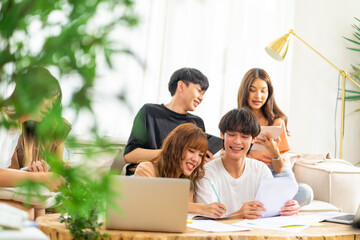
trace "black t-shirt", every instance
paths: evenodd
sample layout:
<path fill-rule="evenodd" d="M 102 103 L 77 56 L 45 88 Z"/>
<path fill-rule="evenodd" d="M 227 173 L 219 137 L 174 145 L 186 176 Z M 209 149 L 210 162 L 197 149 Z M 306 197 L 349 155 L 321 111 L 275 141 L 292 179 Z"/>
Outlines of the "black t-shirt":
<path fill-rule="evenodd" d="M 139 111 L 136 116 L 134 120 L 132 130 L 127 144 L 124 151 L 124 155 L 132 151 L 137 148 L 154 149 L 160 149 L 164 140 L 171 131 L 179 125 L 185 123 L 193 123 L 200 127 L 205 133 L 205 128 L 203 120 L 199 117 L 189 113 L 185 114 L 181 114 L 174 112 L 167 108 L 162 104 L 145 104 Z"/>
<path fill-rule="evenodd" d="M 132 151 L 137 148 L 154 149 L 160 149 L 164 140 L 171 131 L 179 125 L 185 123 L 193 123 L 200 127 L 205 133 L 205 128 L 203 120 L 199 117 L 189 113 L 181 114 L 174 112 L 167 108 L 162 104 L 145 104 L 139 111 L 136 116 L 134 120 L 132 130 L 126 146 L 124 151 L 124 155 Z M 132 168 L 134 165 L 132 163 Z"/>

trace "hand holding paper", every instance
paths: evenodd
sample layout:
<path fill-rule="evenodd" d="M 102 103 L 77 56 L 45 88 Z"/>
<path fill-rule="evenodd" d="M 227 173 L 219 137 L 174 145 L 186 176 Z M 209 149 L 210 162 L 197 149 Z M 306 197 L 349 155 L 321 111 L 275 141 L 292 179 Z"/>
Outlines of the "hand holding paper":
<path fill-rule="evenodd" d="M 295 215 L 299 213 L 299 209 L 300 207 L 297 201 L 293 200 L 289 200 L 291 201 L 286 202 L 284 206 L 281 208 L 280 215 L 283 216 L 290 216 Z"/>
<path fill-rule="evenodd" d="M 243 217 L 247 219 L 256 219 L 264 216 L 263 212 L 267 211 L 266 210 L 264 207 L 263 203 L 262 203 L 258 201 L 251 201 L 247 202 L 244 202 L 244 203 L 240 210 L 243 214 Z"/>

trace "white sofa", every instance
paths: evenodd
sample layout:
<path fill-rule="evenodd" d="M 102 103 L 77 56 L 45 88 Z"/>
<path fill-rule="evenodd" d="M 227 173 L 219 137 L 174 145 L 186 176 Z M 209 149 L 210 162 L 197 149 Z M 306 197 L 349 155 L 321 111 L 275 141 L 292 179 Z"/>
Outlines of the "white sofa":
<path fill-rule="evenodd" d="M 296 178 L 298 182 L 306 183 L 311 186 L 314 192 L 314 201 L 308 205 L 301 208 L 302 211 L 312 211 L 331 210 L 355 213 L 360 203 L 360 167 L 353 166 L 352 164 L 344 160 L 327 158 L 328 155 L 323 154 L 292 154 L 291 160 L 294 164 L 293 169 Z"/>

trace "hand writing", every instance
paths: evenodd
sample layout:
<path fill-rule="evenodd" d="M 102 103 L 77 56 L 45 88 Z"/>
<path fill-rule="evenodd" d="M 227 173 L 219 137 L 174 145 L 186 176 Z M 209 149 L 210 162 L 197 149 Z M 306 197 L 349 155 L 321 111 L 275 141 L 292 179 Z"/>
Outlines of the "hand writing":
<path fill-rule="evenodd" d="M 223 215 L 227 210 L 226 205 L 222 203 L 216 202 L 212 202 L 214 203 L 204 205 L 203 209 L 202 210 L 202 214 L 207 216 L 218 217 L 222 217 Z"/>

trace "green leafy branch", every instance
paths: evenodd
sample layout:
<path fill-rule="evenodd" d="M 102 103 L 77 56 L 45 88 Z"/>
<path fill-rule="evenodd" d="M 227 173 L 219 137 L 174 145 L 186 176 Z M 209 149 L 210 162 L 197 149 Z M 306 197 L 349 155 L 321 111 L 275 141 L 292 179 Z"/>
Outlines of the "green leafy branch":
<path fill-rule="evenodd" d="M 104 58 L 108 69 L 112 68 L 112 57 L 117 54 L 124 54 L 134 57 L 140 64 L 141 61 L 125 42 L 119 39 L 113 40 L 110 34 L 122 29 L 136 27 L 140 18 L 134 13 L 134 0 L 99 0 L 83 1 L 61 0 L 40 1 L 24 0 L 2 0 L 0 6 L 0 85 L 12 83 L 18 74 L 29 67 L 35 66 L 55 68 L 61 76 L 80 80 L 81 84 L 71 95 L 71 100 L 68 107 L 74 110 L 77 116 L 82 109 L 90 111 L 95 119 L 92 131 L 94 138 L 92 143 L 85 148 L 86 158 L 90 158 L 99 151 L 116 151 L 117 146 L 98 135 L 96 117 L 93 113 L 92 106 L 92 91 L 97 78 L 97 62 Z M 58 198 L 58 209 L 61 213 L 63 221 L 69 229 L 75 239 L 100 239 L 106 237 L 98 231 L 102 224 L 98 222 L 99 215 L 104 211 L 105 201 L 111 203 L 110 198 L 115 195 L 110 188 L 111 174 L 102 174 L 96 179 L 87 175 L 86 166 L 65 167 L 61 160 L 49 154 L 48 161 L 52 171 L 66 178 L 66 184 L 60 188 L 60 194 Z M 22 185 L 30 192 L 37 192 L 36 183 L 26 182 Z M 76 147 L 83 148 L 74 137 L 69 137 L 66 143 Z M 12 123 L 2 116 L 0 124 L 8 128 Z M 41 36 L 38 43 L 39 48 L 35 50 L 32 44 L 36 36 Z M 34 106 L 30 99 L 16 104 L 27 106 Z M 118 99 L 126 103 L 126 95 L 122 94 Z M 0 96 L 1 101 L 5 96 Z M 51 128 L 51 124 L 46 125 Z"/>
<path fill-rule="evenodd" d="M 31 66 L 41 66 L 45 67 L 54 66 L 59 70 L 61 76 L 67 76 L 81 80 L 81 86 L 73 91 L 69 107 L 75 110 L 77 116 L 81 109 L 86 109 L 96 117 L 93 113 L 91 96 L 97 73 L 97 62 L 102 55 L 108 67 L 112 68 L 112 57 L 116 54 L 124 54 L 132 56 L 138 60 L 136 54 L 123 43 L 120 39 L 112 40 L 110 34 L 124 27 L 129 28 L 138 25 L 138 17 L 134 11 L 134 2 L 130 0 L 96 0 L 88 2 L 64 0 L 41 1 L 21 0 L 23 1 L 5 0 L 0 3 L 0 52 L 0 83 L 4 81 L 12 81 L 13 75 Z M 35 51 L 31 43 L 36 35 L 44 35 L 44 40 L 39 50 Z M 100 21 L 104 16 L 106 14 L 107 21 Z M 38 31 L 31 30 L 38 26 Z"/>

